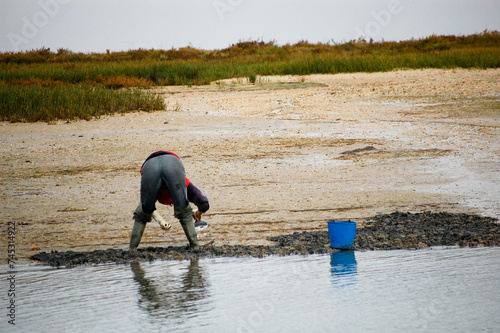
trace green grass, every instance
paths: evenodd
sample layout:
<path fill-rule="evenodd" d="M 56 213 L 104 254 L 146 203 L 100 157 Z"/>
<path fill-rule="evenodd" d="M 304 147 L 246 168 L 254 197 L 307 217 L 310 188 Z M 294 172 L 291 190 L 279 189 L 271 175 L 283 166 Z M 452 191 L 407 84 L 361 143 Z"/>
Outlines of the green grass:
<path fill-rule="evenodd" d="M 55 121 L 61 119 L 69 120 L 98 118 L 103 115 L 141 110 L 147 111 L 165 108 L 163 99 L 159 97 L 138 89 L 113 90 L 102 87 L 95 87 L 85 84 L 80 85 L 58 86 L 51 87 L 11 85 L 0 82 L 0 116 L 2 121 L 20 122 Z"/>
<path fill-rule="evenodd" d="M 165 108 L 158 99 L 137 88 L 170 85 L 205 85 L 218 80 L 245 76 L 254 84 L 257 76 L 274 75 L 299 75 L 389 71 L 397 69 L 448 68 L 474 68 L 483 69 L 500 67 L 500 33 L 486 31 L 480 34 L 465 36 L 432 36 L 423 39 L 398 42 L 380 42 L 352 41 L 341 44 L 311 44 L 305 41 L 296 44 L 279 46 L 274 44 L 255 41 L 240 42 L 225 49 L 208 51 L 189 48 L 166 50 L 136 50 L 99 54 L 83 54 L 61 49 L 54 53 L 46 48 L 27 52 L 0 54 L 0 87 L 2 99 L 0 103 L 2 120 L 13 121 L 52 121 L 56 119 L 88 119 L 104 114 L 130 111 L 134 108 L 147 110 Z M 116 90 L 122 88 L 136 88 L 131 90 Z"/>
<path fill-rule="evenodd" d="M 274 61 L 259 60 L 259 56 L 222 60 L 211 60 L 201 59 L 162 61 L 150 60 L 115 62 L 52 63 L 16 64 L 0 65 L 0 80 L 9 83 L 26 85 L 31 80 L 39 80 L 42 84 L 76 84 L 85 83 L 93 85 L 103 84 L 113 88 L 136 86 L 167 85 L 204 85 L 217 80 L 236 77 L 252 77 L 256 75 L 299 75 L 356 72 L 370 72 L 387 71 L 403 68 L 481 68 L 500 68 L 500 46 L 498 47 L 479 47 L 420 53 L 413 52 L 391 53 L 342 54 L 334 53 L 326 53 L 318 55 L 308 54 L 298 54 Z"/>

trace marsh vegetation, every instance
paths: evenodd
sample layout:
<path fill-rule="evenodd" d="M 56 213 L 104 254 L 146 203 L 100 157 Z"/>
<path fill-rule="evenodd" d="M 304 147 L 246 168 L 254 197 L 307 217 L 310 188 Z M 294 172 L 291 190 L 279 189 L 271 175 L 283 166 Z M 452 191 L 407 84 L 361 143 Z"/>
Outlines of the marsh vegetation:
<path fill-rule="evenodd" d="M 378 72 L 398 69 L 443 68 L 500 68 L 500 33 L 486 31 L 480 34 L 465 36 L 432 36 L 423 39 L 394 42 L 352 41 L 340 44 L 313 44 L 306 41 L 279 46 L 275 42 L 243 41 L 221 50 L 200 50 L 188 47 L 168 50 L 146 50 L 142 49 L 119 52 L 93 53 L 75 53 L 65 49 L 60 49 L 54 52 L 46 48 L 25 52 L 0 54 L 0 117 L 2 121 L 25 122 L 83 119 L 89 119 L 106 114 L 121 113 L 139 110 L 149 111 L 166 109 L 163 99 L 155 95 L 151 87 L 170 85 L 206 85 L 218 80 L 245 76 L 250 84 L 256 84 L 259 76 L 274 75 L 292 75 L 331 74 L 353 72 Z"/>

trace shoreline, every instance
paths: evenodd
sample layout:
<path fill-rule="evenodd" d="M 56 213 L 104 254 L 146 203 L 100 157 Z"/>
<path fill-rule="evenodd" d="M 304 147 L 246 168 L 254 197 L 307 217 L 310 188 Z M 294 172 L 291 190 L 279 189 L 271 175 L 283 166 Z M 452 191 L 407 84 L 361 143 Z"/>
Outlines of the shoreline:
<path fill-rule="evenodd" d="M 395 250 L 412 250 L 440 246 L 477 247 L 482 246 L 500 246 L 500 226 L 497 219 L 486 218 L 475 215 L 424 212 L 415 214 L 398 212 L 389 214 L 378 215 L 370 219 L 363 227 L 356 230 L 352 251 Z M 275 255 L 280 256 L 322 254 L 330 254 L 340 250 L 332 248 L 328 231 L 317 231 L 311 232 L 305 231 L 268 238 L 274 245 L 227 245 L 215 246 L 211 244 L 202 245 L 199 251 L 194 252 L 183 247 L 148 247 L 133 251 L 111 249 L 86 252 L 41 252 L 29 258 L 41 264 L 49 265 L 55 267 L 72 267 L 80 265 L 111 263 L 127 263 L 139 261 L 170 260 L 192 260 L 202 258 L 235 257 L 262 257 Z"/>

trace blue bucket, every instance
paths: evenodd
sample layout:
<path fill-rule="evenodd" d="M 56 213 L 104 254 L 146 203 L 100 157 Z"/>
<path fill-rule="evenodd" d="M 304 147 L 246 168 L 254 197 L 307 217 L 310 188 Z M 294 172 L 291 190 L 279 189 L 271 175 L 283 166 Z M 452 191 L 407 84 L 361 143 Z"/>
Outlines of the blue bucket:
<path fill-rule="evenodd" d="M 350 249 L 353 247 L 354 243 L 355 234 L 357 223 L 352 221 L 328 221 L 328 228 L 331 247 L 337 249 Z"/>

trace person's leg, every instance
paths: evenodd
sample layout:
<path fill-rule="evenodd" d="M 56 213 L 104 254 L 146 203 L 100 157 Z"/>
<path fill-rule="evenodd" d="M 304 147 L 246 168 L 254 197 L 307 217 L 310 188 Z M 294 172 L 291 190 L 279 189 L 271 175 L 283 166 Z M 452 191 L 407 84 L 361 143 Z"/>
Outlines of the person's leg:
<path fill-rule="evenodd" d="M 153 158 L 145 163 L 142 170 L 140 194 L 140 202 L 133 214 L 134 223 L 131 236 L 129 248 L 130 250 L 134 250 L 139 246 L 146 224 L 151 221 L 152 214 L 156 209 L 155 205 L 158 192 L 161 186 L 161 165 L 155 162 Z"/>
<path fill-rule="evenodd" d="M 194 225 L 193 212 L 191 206 L 189 205 L 185 208 L 179 208 L 174 205 L 174 214 L 176 218 L 178 218 L 184 231 L 189 243 L 189 247 L 195 251 L 199 250 L 199 247 L 197 237 L 197 233 Z"/>
<path fill-rule="evenodd" d="M 172 155 L 162 155 L 157 157 L 162 165 L 165 166 L 162 170 L 162 174 L 161 176 L 168 188 L 174 203 L 174 216 L 179 220 L 192 249 L 196 250 L 199 248 L 198 244 L 196 231 L 194 226 L 193 215 L 193 211 L 187 198 L 187 189 L 185 179 L 185 171 L 182 162 L 176 157 Z"/>
<path fill-rule="evenodd" d="M 151 220 L 151 214 L 145 214 L 142 209 L 142 203 L 139 203 L 134 213 L 133 217 L 134 219 L 134 223 L 131 235 L 129 247 L 130 250 L 134 250 L 138 247 L 145 229 L 146 223 Z"/>
<path fill-rule="evenodd" d="M 143 212 L 147 214 L 152 214 L 156 209 L 155 205 L 162 183 L 162 175 L 166 166 L 162 164 L 160 157 L 162 156 L 158 156 L 153 158 L 146 161 L 143 166 L 142 171 L 141 177 L 140 198 Z"/>

